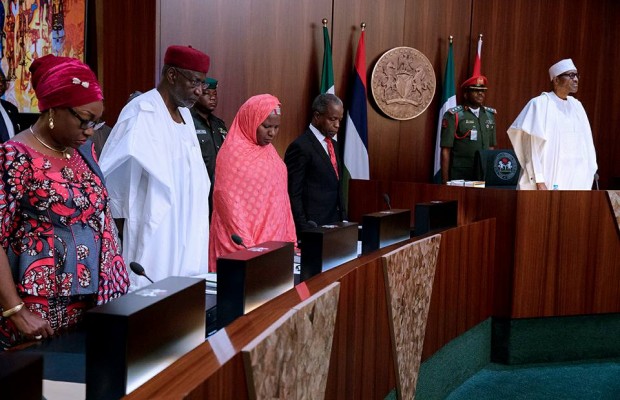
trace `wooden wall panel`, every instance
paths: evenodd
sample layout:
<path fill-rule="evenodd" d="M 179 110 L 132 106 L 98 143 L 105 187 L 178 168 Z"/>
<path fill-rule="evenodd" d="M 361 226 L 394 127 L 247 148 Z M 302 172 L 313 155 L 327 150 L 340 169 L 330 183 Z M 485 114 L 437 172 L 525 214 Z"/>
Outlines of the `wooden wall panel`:
<path fill-rule="evenodd" d="M 468 76 L 469 66 L 469 40 L 472 0 L 416 0 L 407 2 L 405 14 L 406 16 L 404 40 L 403 45 L 415 48 L 423 53 L 433 65 L 437 82 L 437 87 L 434 100 L 423 114 L 411 120 L 401 122 L 398 131 L 398 146 L 396 150 L 397 166 L 395 170 L 385 172 L 381 164 L 375 167 L 380 170 L 373 178 L 422 182 L 429 182 L 432 176 L 439 110 L 444 82 L 443 82 L 450 35 L 454 37 L 453 46 L 457 89 Z"/>
<path fill-rule="evenodd" d="M 273 142 L 282 156 L 289 143 L 302 133 L 309 120 L 311 101 L 319 93 L 320 75 L 323 53 L 322 18 L 331 18 L 332 2 L 328 0 L 303 1 L 267 0 L 256 2 L 241 0 L 212 0 L 199 2 L 190 0 L 161 0 L 160 27 L 162 53 L 169 44 L 190 44 L 210 55 L 212 64 L 209 75 L 219 80 L 219 105 L 216 113 L 230 126 L 239 106 L 252 95 L 270 93 L 278 97 L 282 103 L 283 117 L 279 135 Z"/>
<path fill-rule="evenodd" d="M 133 1 L 119 0 L 97 0 L 96 5 L 91 1 L 89 5 L 89 12 L 97 12 L 98 57 L 99 61 L 98 76 L 103 86 L 106 110 L 104 116 L 107 123 L 112 126 L 116 121 L 119 113 L 126 103 L 130 94 L 136 90 L 147 91 L 154 87 L 154 76 L 156 45 L 155 41 L 156 35 L 156 0 Z"/>

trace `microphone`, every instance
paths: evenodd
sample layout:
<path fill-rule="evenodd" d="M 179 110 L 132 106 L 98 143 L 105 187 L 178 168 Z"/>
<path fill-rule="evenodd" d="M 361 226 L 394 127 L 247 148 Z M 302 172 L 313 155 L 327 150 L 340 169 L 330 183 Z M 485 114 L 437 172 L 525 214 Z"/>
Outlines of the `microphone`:
<path fill-rule="evenodd" d="M 231 233 L 231 238 L 234 243 L 240 246 L 242 246 L 246 249 L 247 249 L 246 245 L 244 243 L 242 238 L 238 235 L 233 233 L 232 235 Z"/>
<path fill-rule="evenodd" d="M 596 190 L 599 190 L 599 175 L 600 174 L 596 173 L 594 174 L 594 178 Z"/>
<path fill-rule="evenodd" d="M 392 209 L 389 195 L 386 193 L 384 193 L 383 196 L 383 198 L 388 207 L 389 211 L 390 210 Z"/>
<path fill-rule="evenodd" d="M 137 275 L 142 276 L 149 280 L 152 283 L 154 283 L 146 274 L 144 269 L 139 263 L 135 262 L 130 262 L 130 267 L 133 272 Z"/>

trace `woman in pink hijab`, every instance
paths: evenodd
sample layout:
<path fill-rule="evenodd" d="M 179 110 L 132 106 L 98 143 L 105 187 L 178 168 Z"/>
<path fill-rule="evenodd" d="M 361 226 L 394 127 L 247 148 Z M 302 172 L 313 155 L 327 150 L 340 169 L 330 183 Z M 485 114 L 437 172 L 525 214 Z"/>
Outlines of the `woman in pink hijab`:
<path fill-rule="evenodd" d="M 209 250 L 209 271 L 216 272 L 216 258 L 243 249 L 231 241 L 231 234 L 239 234 L 247 248 L 266 241 L 297 242 L 287 188 L 287 169 L 272 143 L 278 133 L 281 119 L 280 101 L 269 93 L 250 97 L 240 108 L 217 157 L 213 198 L 213 212 L 211 224 Z"/>

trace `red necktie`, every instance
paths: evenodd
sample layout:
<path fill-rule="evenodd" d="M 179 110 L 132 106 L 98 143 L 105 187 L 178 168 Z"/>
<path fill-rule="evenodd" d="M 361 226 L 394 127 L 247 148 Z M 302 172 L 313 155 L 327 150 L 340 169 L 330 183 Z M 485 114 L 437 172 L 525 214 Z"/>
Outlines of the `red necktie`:
<path fill-rule="evenodd" d="M 328 153 L 337 178 L 339 178 L 337 161 L 333 144 L 332 139 L 328 137 L 324 137 L 327 144 Z"/>

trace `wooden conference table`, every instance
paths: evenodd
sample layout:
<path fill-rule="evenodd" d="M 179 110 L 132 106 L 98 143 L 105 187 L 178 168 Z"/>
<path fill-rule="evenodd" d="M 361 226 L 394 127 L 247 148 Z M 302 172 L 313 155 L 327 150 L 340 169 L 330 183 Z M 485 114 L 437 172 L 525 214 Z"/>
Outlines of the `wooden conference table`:
<path fill-rule="evenodd" d="M 351 181 L 349 220 L 360 221 L 362 215 L 385 208 L 383 193 L 389 194 L 393 208 L 413 208 L 415 204 L 439 200 L 458 200 L 458 226 L 442 232 L 422 358 L 426 359 L 451 340 L 490 317 L 523 318 L 620 312 L 620 298 L 617 285 L 620 280 L 620 237 L 605 192 L 524 192 L 495 189 L 484 189 L 401 182 L 369 181 Z M 306 282 L 308 290 L 312 295 L 334 282 L 340 282 L 340 296 L 327 382 L 326 398 L 384 398 L 396 385 L 381 255 L 400 247 L 401 243 L 367 254 L 314 277 Z M 183 398 L 188 399 L 240 399 L 249 398 L 241 350 L 285 313 L 302 301 L 297 289 L 293 289 L 238 319 L 130 394 L 125 399 Z"/>

